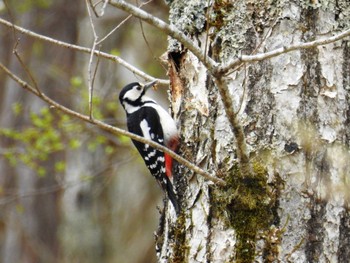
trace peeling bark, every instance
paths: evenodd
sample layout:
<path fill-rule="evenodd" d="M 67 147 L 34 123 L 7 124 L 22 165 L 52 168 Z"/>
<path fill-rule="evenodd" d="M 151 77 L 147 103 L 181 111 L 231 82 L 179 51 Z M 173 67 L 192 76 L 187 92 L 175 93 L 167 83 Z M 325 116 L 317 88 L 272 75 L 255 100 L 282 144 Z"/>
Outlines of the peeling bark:
<path fill-rule="evenodd" d="M 189 182 L 178 185 L 185 209 L 181 218 L 181 240 L 174 235 L 161 245 L 167 246 L 166 255 L 160 253 L 159 258 L 161 262 L 287 262 L 343 262 L 349 255 L 348 189 L 349 163 L 349 100 L 350 96 L 349 79 L 349 43 L 346 39 L 335 43 L 312 49 L 291 52 L 266 60 L 241 66 L 224 77 L 229 93 L 220 93 L 215 79 L 195 57 L 175 40 L 169 41 L 169 53 L 181 54 L 181 60 L 173 60 L 170 77 L 172 85 L 177 86 L 181 83 L 181 95 L 173 93 L 173 112 L 179 123 L 182 144 L 181 155 L 226 180 L 228 187 L 218 187 L 209 183 L 180 167 L 177 171 Z M 170 5 L 170 21 L 190 37 L 215 60 L 225 62 L 239 56 L 268 51 L 281 47 L 317 39 L 349 27 L 350 10 L 343 0 L 335 4 L 325 1 L 314 2 L 306 1 L 280 1 L 276 2 L 242 1 L 173 1 Z M 223 105 L 227 96 L 242 128 L 250 165 L 257 176 L 251 177 L 239 167 L 239 138 L 232 127 Z M 164 236 L 178 229 L 180 219 L 173 218 Z M 181 251 L 181 261 L 176 261 L 179 251 Z M 248 225 L 250 232 L 244 230 Z"/>

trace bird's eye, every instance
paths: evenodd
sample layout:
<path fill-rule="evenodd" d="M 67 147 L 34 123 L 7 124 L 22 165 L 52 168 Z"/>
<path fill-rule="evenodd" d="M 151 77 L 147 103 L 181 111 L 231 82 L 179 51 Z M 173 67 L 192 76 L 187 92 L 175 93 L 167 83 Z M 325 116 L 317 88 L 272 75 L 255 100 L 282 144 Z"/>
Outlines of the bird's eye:
<path fill-rule="evenodd" d="M 139 92 L 141 90 L 141 86 L 137 86 L 137 88 L 136 88 Z"/>

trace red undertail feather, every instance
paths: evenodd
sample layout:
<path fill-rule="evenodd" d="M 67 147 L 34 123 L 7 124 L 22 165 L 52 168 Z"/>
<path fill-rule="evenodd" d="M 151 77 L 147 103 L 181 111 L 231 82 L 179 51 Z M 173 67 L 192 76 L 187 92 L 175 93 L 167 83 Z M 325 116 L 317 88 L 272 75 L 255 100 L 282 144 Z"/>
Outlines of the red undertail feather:
<path fill-rule="evenodd" d="M 172 164 L 173 162 L 172 157 L 165 153 L 165 158 L 166 174 L 169 179 L 173 178 L 172 177 Z"/>
<path fill-rule="evenodd" d="M 165 158 L 165 162 L 166 174 L 169 179 L 173 178 L 172 177 L 173 159 L 171 156 L 166 153 L 164 154 Z M 175 152 L 177 151 L 179 143 L 179 141 L 178 137 L 175 137 L 171 138 L 167 145 L 169 149 L 170 149 Z"/>

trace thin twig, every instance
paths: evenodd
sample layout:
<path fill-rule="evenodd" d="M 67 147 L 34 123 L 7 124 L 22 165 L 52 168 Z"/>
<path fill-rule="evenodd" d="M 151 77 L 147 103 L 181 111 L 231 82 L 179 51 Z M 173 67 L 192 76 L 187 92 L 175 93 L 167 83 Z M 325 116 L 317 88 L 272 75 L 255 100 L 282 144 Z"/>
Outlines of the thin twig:
<path fill-rule="evenodd" d="M 237 59 L 230 62 L 225 65 L 220 66 L 218 69 L 218 74 L 224 74 L 236 66 L 243 63 L 250 63 L 264 60 L 297 50 L 303 49 L 314 48 L 318 46 L 329 44 L 340 40 L 350 36 L 350 29 L 345 31 L 332 37 L 317 40 L 309 42 L 296 44 L 279 48 L 265 53 L 261 53 L 256 55 L 243 55 Z"/>
<path fill-rule="evenodd" d="M 89 5 L 91 9 L 92 9 L 94 13 L 97 18 L 101 16 L 97 13 L 97 12 L 95 8 L 97 4 L 98 5 L 100 2 L 101 1 L 98 2 L 94 5 L 93 6 L 92 0 L 88 0 Z"/>
<path fill-rule="evenodd" d="M 247 83 L 248 76 L 247 71 L 247 65 L 244 65 L 244 79 L 242 84 L 243 90 L 242 96 L 241 96 L 238 109 L 235 114 L 239 114 L 242 110 L 243 106 L 243 103 L 246 97 Z"/>
<path fill-rule="evenodd" d="M 93 118 L 92 113 L 93 115 L 93 82 L 94 82 L 92 74 L 92 66 L 93 62 L 94 54 L 98 40 L 98 35 L 97 35 L 93 21 L 89 3 L 89 1 L 91 5 L 91 1 L 87 0 L 86 1 L 86 5 L 88 13 L 90 23 L 94 37 L 93 45 L 92 45 L 89 62 L 88 67 L 88 77 L 89 97 L 89 115 L 91 119 Z M 96 63 L 95 73 L 96 73 L 98 65 Z"/>
<path fill-rule="evenodd" d="M 128 20 L 133 16 L 131 15 L 128 16 L 115 27 L 105 36 L 99 41 L 98 40 L 97 44 L 101 44 L 104 41 L 118 29 Z"/>
<path fill-rule="evenodd" d="M 34 32 L 15 25 L 7 20 L 0 18 L 0 24 L 14 29 L 19 32 L 40 40 L 44 41 L 66 48 L 90 54 L 92 49 L 80 46 L 61 41 L 45 36 L 35 33 Z M 124 60 L 117 56 L 113 55 L 103 52 L 95 50 L 94 55 L 102 57 L 116 62 L 123 66 L 129 70 L 136 75 L 140 76 L 147 81 L 152 81 L 157 80 L 159 84 L 169 86 L 169 80 L 161 79 L 157 79 L 147 74 L 139 69 L 128 63 Z"/>
<path fill-rule="evenodd" d="M 16 82 L 23 88 L 28 91 L 32 93 L 46 102 L 53 108 L 57 109 L 68 115 L 72 116 L 89 123 L 95 125 L 104 130 L 112 133 L 126 136 L 134 140 L 138 141 L 142 143 L 147 144 L 156 149 L 166 153 L 181 164 L 187 167 L 194 172 L 201 175 L 206 179 L 211 181 L 218 185 L 226 185 L 225 181 L 210 174 L 177 154 L 166 147 L 157 143 L 153 141 L 137 135 L 116 127 L 114 127 L 103 122 L 95 119 L 91 119 L 89 116 L 81 114 L 66 107 L 53 100 L 44 94 L 37 91 L 37 90 L 17 76 L 1 63 L 0 64 L 0 68 L 12 79 Z"/>
<path fill-rule="evenodd" d="M 122 21 L 114 28 L 104 37 L 99 41 L 96 43 L 99 44 L 101 43 L 105 40 L 111 35 L 118 29 L 128 20 L 133 16 L 131 14 L 128 16 Z M 141 3 L 140 7 L 141 7 L 148 4 L 149 3 L 153 1 L 154 0 L 150 0 L 144 3 Z M 107 4 L 108 2 L 108 0 L 105 0 L 105 3 L 103 4 Z"/>
<path fill-rule="evenodd" d="M 15 27 L 12 22 L 12 25 L 14 26 L 11 27 L 13 36 L 15 43 L 13 50 L 13 54 L 14 54 L 21 65 L 24 69 L 26 73 L 29 77 L 33 84 L 36 90 L 40 93 L 42 93 L 41 92 L 38 87 L 37 83 L 35 80 L 35 79 L 26 65 L 23 61 L 21 57 L 18 52 L 17 48 L 19 44 L 20 40 L 21 39 L 17 36 L 17 32 Z M 14 19 L 11 11 L 6 0 L 4 0 L 4 4 L 6 8 L 9 15 L 11 21 L 14 21 Z"/>
<path fill-rule="evenodd" d="M 19 39 L 17 39 L 16 43 L 13 49 L 13 52 L 17 59 L 20 63 L 22 67 L 23 68 L 30 79 L 34 86 L 34 88 L 38 91 L 39 95 L 41 92 L 38 86 L 36 81 L 28 67 L 23 61 L 17 50 L 17 47 L 19 43 Z"/>
<path fill-rule="evenodd" d="M 212 5 L 210 5 L 210 0 L 207 0 L 207 4 L 206 21 L 206 35 L 204 51 L 204 58 L 205 60 L 208 54 L 207 53 L 209 37 L 210 21 L 210 14 Z"/>
<path fill-rule="evenodd" d="M 89 0 L 89 4 L 94 13 L 97 18 L 102 17 L 104 15 L 105 9 L 108 3 L 108 0 L 104 0 L 104 1 L 101 0 L 97 2 L 94 4 L 93 5 L 92 0 Z M 103 4 L 101 10 L 101 14 L 98 14 L 97 9 L 96 11 L 96 6 L 100 4 L 101 3 L 103 2 Z"/>
<path fill-rule="evenodd" d="M 19 194 L 18 189 L 10 190 L 4 190 L 0 199 L 0 206 L 4 206 L 9 204 L 19 199 L 50 194 L 60 191 L 69 189 L 70 188 L 79 186 L 85 183 L 81 180 L 73 180 L 69 181 L 62 182 L 58 182 L 58 184 L 40 188 L 36 189 L 28 190 Z M 111 169 L 114 169 L 119 166 L 126 163 L 131 161 L 133 157 L 128 156 L 128 157 L 101 169 L 100 169 L 89 176 L 90 179 L 100 178 L 105 172 Z M 109 179 L 105 176 L 105 180 Z"/>
<path fill-rule="evenodd" d="M 148 41 L 145 33 L 144 30 L 143 24 L 141 19 L 139 19 L 140 29 L 141 27 L 141 33 L 146 45 L 148 48 L 154 60 L 158 62 L 160 65 L 165 71 L 166 72 L 167 70 L 163 63 L 161 63 L 160 59 L 156 57 L 151 46 Z M 147 3 L 151 2 L 152 1 L 154 0 L 149 0 Z M 140 8 L 142 5 L 141 3 Z M 137 2 L 138 4 L 138 1 Z"/>
<path fill-rule="evenodd" d="M 262 39 L 250 54 L 250 56 L 256 54 L 256 53 L 265 42 L 266 40 L 272 32 L 274 26 L 277 24 L 278 20 L 279 17 L 276 17 L 272 24 L 269 28 L 265 35 L 264 35 Z M 239 64 L 239 65 L 231 69 L 225 73 L 226 76 L 230 75 L 233 72 L 235 72 L 241 68 L 243 64 Z"/>
<path fill-rule="evenodd" d="M 237 155 L 239 162 L 240 167 L 242 175 L 246 175 L 250 174 L 253 175 L 253 171 L 250 163 L 249 152 L 247 146 L 243 127 L 238 117 L 233 108 L 233 104 L 232 97 L 229 92 L 228 86 L 223 76 L 215 78 L 214 77 L 214 81 L 219 90 L 220 96 L 224 105 L 224 109 L 230 124 L 231 130 L 235 137 L 237 146 Z"/>
<path fill-rule="evenodd" d="M 181 31 L 174 26 L 166 23 L 160 19 L 148 13 L 141 9 L 122 0 L 116 0 L 112 1 L 110 0 L 109 4 L 113 6 L 137 17 L 159 29 L 166 34 L 172 37 L 180 42 L 189 50 L 205 65 L 208 70 L 212 72 L 216 68 L 217 64 L 211 57 L 205 58 L 205 55 L 199 47 L 195 45 L 193 41 L 189 38 Z"/>
<path fill-rule="evenodd" d="M 92 86 L 94 86 L 94 84 L 96 77 L 99 64 L 100 60 L 100 57 L 97 57 L 96 65 L 95 68 L 92 78 Z"/>
<path fill-rule="evenodd" d="M 108 4 L 108 0 L 104 0 L 103 3 L 103 5 L 101 9 L 101 15 L 99 16 L 103 16 L 107 5 Z"/>

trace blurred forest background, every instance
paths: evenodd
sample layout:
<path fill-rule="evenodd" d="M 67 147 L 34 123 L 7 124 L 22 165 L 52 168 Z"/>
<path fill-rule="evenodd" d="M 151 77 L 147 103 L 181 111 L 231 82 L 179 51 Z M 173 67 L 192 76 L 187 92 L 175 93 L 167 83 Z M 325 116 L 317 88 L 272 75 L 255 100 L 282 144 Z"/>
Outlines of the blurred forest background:
<path fill-rule="evenodd" d="M 156 262 L 153 233 L 157 229 L 159 215 L 156 206 L 161 204 L 161 191 L 147 171 L 128 138 L 109 135 L 93 126 L 67 116 L 48 106 L 36 97 L 21 88 L 0 70 L 0 262 L 8 263 L 19 262 Z M 38 86 L 42 92 L 60 103 L 81 113 L 88 114 L 88 67 L 90 55 L 49 43 L 17 32 L 0 24 L 0 61 L 27 82 Z M 85 1 L 21 0 L 0 1 L 0 18 L 32 31 L 61 41 L 86 47 L 92 47 L 94 37 Z M 154 77 L 166 78 L 166 70 L 158 58 L 166 51 L 167 39 L 165 35 L 135 18 L 130 18 L 96 48 L 102 51 L 119 56 L 128 62 Z M 125 114 L 120 107 L 118 99 L 119 90 L 129 82 L 144 81 L 115 62 L 100 57 L 94 85 L 94 117 L 125 129 Z M 127 17 L 126 13 L 107 7 L 103 17 L 97 18 L 92 15 L 96 32 L 100 40 Z M 144 9 L 165 20 L 169 12 L 162 1 L 155 0 L 145 5 Z M 166 89 L 158 89 L 156 95 L 166 99 Z"/>

